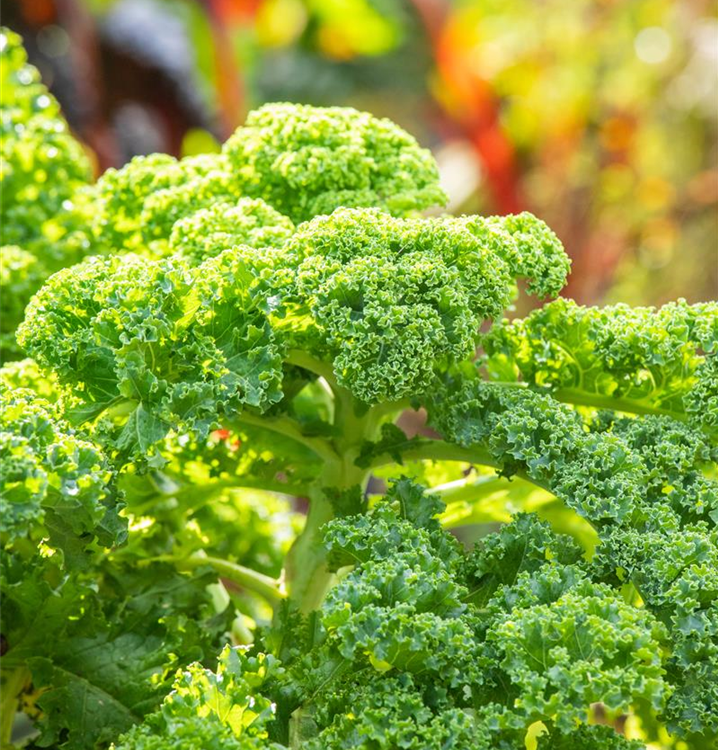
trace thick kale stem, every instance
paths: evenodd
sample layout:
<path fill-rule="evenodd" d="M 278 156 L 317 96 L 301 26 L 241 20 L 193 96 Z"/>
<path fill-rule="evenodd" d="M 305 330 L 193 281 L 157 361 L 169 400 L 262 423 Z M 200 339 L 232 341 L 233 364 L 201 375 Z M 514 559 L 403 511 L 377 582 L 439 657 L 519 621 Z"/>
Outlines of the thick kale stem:
<path fill-rule="evenodd" d="M 332 584 L 334 576 L 326 567 L 326 554 L 322 541 L 321 528 L 334 517 L 334 509 L 325 492 L 327 488 L 345 490 L 357 486 L 364 490 L 370 472 L 354 465 L 355 450 L 347 450 L 343 461 L 327 464 L 310 494 L 310 506 L 304 529 L 294 542 L 285 561 L 285 579 L 289 597 L 296 602 L 302 612 L 309 612 L 318 608 Z"/>
<path fill-rule="evenodd" d="M 290 549 L 285 562 L 285 578 L 289 597 L 296 602 L 302 612 L 309 612 L 319 607 L 332 583 L 334 576 L 327 570 L 325 559 L 326 554 L 322 544 L 321 528 L 334 517 L 334 510 L 325 492 L 329 488 L 342 491 L 358 486 L 363 492 L 370 473 L 367 469 L 358 467 L 355 462 L 365 440 L 374 438 L 382 415 L 377 407 L 367 409 L 359 404 L 346 389 L 337 386 L 335 408 L 335 425 L 337 436 L 334 441 L 336 452 L 335 460 L 327 462 L 310 493 L 310 507 L 305 527 Z"/>
<path fill-rule="evenodd" d="M 558 401 L 571 405 L 578 406 L 592 407 L 598 409 L 607 409 L 629 414 L 666 416 L 676 420 L 686 422 L 688 418 L 685 413 L 659 407 L 652 404 L 628 398 L 622 398 L 590 392 L 575 388 L 561 388 L 554 390 L 540 389 L 540 392 L 546 392 Z M 515 381 L 488 381 L 491 385 L 509 388 L 518 388 L 523 389 L 529 387 L 525 382 Z"/>
<path fill-rule="evenodd" d="M 211 567 L 222 577 L 232 581 L 261 596 L 274 605 L 287 597 L 281 582 L 247 567 L 198 552 L 188 557 L 179 557 L 169 555 L 152 558 L 156 561 L 172 562 L 179 570 L 188 571 L 205 566 Z"/>
<path fill-rule="evenodd" d="M 571 389 L 558 389 L 550 394 L 557 400 L 571 405 L 593 407 L 599 409 L 608 409 L 620 412 L 641 415 L 650 415 L 667 416 L 679 421 L 687 421 L 688 418 L 686 414 L 640 402 L 640 401 L 597 394 Z"/>
<path fill-rule="evenodd" d="M 193 484 L 174 491 L 158 492 L 141 503 L 133 504 L 127 510 L 134 515 L 140 515 L 149 511 L 158 503 L 173 498 L 179 500 L 184 508 L 196 509 L 207 504 L 215 499 L 217 495 L 225 491 L 249 489 L 255 489 L 291 497 L 302 496 L 308 493 L 308 486 L 266 479 L 254 480 L 246 476 L 239 475 L 215 480 L 201 486 L 201 492 L 197 492 L 200 486 Z M 197 502 L 192 502 L 192 498 L 198 498 Z"/>
<path fill-rule="evenodd" d="M 444 503 L 448 504 L 454 502 L 474 499 L 479 495 L 494 491 L 501 486 L 502 478 L 496 475 L 483 474 L 479 475 L 474 474 L 467 477 L 434 487 L 429 490 L 430 493 L 439 495 Z"/>
<path fill-rule="evenodd" d="M 292 439 L 308 448 L 321 458 L 330 461 L 336 459 L 336 455 L 329 442 L 322 438 L 307 436 L 302 433 L 299 423 L 289 417 L 266 417 L 245 413 L 241 413 L 234 418 L 233 423 L 240 425 L 246 425 L 264 429 L 281 434 Z"/>
<path fill-rule="evenodd" d="M 319 530 L 334 517 L 334 510 L 319 486 L 310 493 L 310 504 L 304 528 L 294 542 L 285 559 L 284 576 L 288 592 L 289 598 L 297 603 L 301 611 L 306 613 L 318 608 L 332 582 L 332 575 L 326 568 L 324 551 Z"/>
<path fill-rule="evenodd" d="M 320 377 L 324 378 L 333 389 L 337 384 L 332 365 L 317 359 L 304 351 L 296 349 L 291 349 L 284 358 L 287 363 L 295 365 L 307 370 Z"/>
<path fill-rule="evenodd" d="M 0 699 L 0 748 L 10 747 L 15 716 L 18 709 L 18 700 L 21 693 L 30 678 L 29 670 L 23 666 L 8 670 L 2 670 L 2 683 Z"/>
<path fill-rule="evenodd" d="M 478 444 L 465 447 L 435 439 L 420 440 L 410 448 L 402 453 L 402 461 L 428 460 L 443 461 L 457 461 L 491 467 L 498 470 L 502 468 L 500 463 L 493 458 L 487 448 Z M 396 463 L 396 458 L 388 453 L 377 456 L 371 464 L 372 468 Z M 531 477 L 522 470 L 514 471 L 514 475 L 543 489 L 551 491 L 547 484 Z"/>

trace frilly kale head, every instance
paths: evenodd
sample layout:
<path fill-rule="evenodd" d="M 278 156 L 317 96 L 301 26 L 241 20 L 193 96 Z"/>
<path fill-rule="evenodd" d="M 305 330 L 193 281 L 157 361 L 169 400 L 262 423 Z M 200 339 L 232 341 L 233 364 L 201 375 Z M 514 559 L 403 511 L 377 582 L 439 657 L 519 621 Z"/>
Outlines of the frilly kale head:
<path fill-rule="evenodd" d="M 313 323 L 294 344 L 306 349 L 316 345 L 330 354 L 337 379 L 362 401 L 374 403 L 418 395 L 431 386 L 434 371 L 473 356 L 481 322 L 498 317 L 512 299 L 515 278 L 527 275 L 544 291 L 557 292 L 569 268 L 563 249 L 555 235 L 543 258 L 545 262 L 556 262 L 564 269 L 558 287 L 546 277 L 546 267 L 533 261 L 513 235 L 523 230 L 543 228 L 550 233 L 542 222 L 530 217 L 467 222 L 451 219 L 395 219 L 376 209 L 339 209 L 329 216 L 321 216 L 301 226 L 283 248 L 294 278 L 289 299 L 294 295 L 299 305 L 307 308 Z"/>
<path fill-rule="evenodd" d="M 223 149 L 244 195 L 261 198 L 297 223 L 321 214 L 329 214 L 338 207 L 374 206 L 398 216 L 445 203 L 446 197 L 438 183 L 438 169 L 430 151 L 420 148 L 414 138 L 388 120 L 381 120 L 350 108 L 320 108 L 286 103 L 267 105 L 249 114 L 245 125 L 228 140 Z"/>
<path fill-rule="evenodd" d="M 29 295 L 44 281 L 28 306 L 17 340 L 32 358 L 0 370 L 2 633 L 15 680 L 8 711 L 30 683 L 41 692 L 38 745 L 86 750 L 118 740 L 118 750 L 307 748 L 311 750 L 523 750 L 535 741 L 537 750 L 636 750 L 612 725 L 631 713 L 650 739 L 668 731 L 691 747 L 708 747 L 718 735 L 718 305 L 679 301 L 660 308 L 586 308 L 559 298 L 518 321 L 501 320 L 521 288 L 541 298 L 558 296 L 571 266 L 556 234 L 532 215 L 422 218 L 421 210 L 444 201 L 434 160 L 397 126 L 353 110 L 278 104 L 256 110 L 218 153 L 186 158 L 143 156 L 87 185 L 87 164 L 12 33 L 1 34 L 3 101 L 3 289 L 3 340 L 10 341 Z M 400 463 L 409 472 L 460 479 L 438 487 L 450 506 L 407 479 L 396 480 L 379 500 L 363 491 L 371 475 L 390 477 Z M 466 551 L 448 531 L 463 503 L 472 519 L 508 522 Z M 393 422 L 408 405 L 427 410 L 427 428 L 410 438 Z M 282 562 L 298 518 L 289 511 L 289 496 L 311 498 L 306 525 Z M 214 673 L 207 668 L 230 629 L 247 648 L 225 650 Z"/>
<path fill-rule="evenodd" d="M 86 224 L 84 246 L 112 256 L 62 270 L 50 280 L 29 306 L 18 340 L 41 365 L 55 371 L 80 404 L 70 416 L 77 424 L 105 415 L 119 427 L 111 437 L 119 456 L 153 458 L 153 446 L 173 429 L 203 435 L 226 414 L 268 412 L 284 399 L 292 354 L 300 350 L 360 402 L 369 405 L 420 395 L 431 389 L 436 375 L 474 356 L 482 323 L 500 317 L 515 295 L 517 279 L 527 279 L 529 291 L 543 296 L 558 294 L 570 267 L 560 242 L 544 223 L 527 214 L 508 217 L 421 219 L 414 214 L 440 196 L 435 162 L 409 136 L 392 124 L 354 111 L 270 104 L 255 112 L 228 142 L 223 152 L 178 160 L 162 154 L 138 157 L 120 170 L 108 170 L 92 188 L 83 191 L 77 212 Z M 292 221 L 311 219 L 296 228 Z"/>

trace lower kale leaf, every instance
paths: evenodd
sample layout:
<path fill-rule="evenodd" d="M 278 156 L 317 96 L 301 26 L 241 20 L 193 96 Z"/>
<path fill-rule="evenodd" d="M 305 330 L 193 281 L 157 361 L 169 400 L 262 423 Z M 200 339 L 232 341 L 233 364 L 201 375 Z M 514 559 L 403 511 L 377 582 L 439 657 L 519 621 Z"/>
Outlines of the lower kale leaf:
<path fill-rule="evenodd" d="M 667 629 L 646 610 L 632 605 L 609 585 L 592 580 L 595 570 L 585 561 L 568 565 L 560 560 L 581 555 L 571 540 L 556 534 L 534 515 L 522 515 L 468 554 L 433 517 L 442 504 L 407 480 L 400 480 L 367 514 L 332 520 L 324 529 L 325 546 L 339 579 L 318 612 L 305 616 L 285 605 L 277 613 L 275 624 L 251 647 L 225 648 L 216 674 L 197 666 L 178 672 L 174 688 L 157 713 L 116 742 L 117 750 L 194 748 L 201 737 L 202 747 L 253 748 L 303 747 L 312 750 L 420 748 L 468 750 L 524 748 L 525 727 L 542 721 L 538 747 L 639 748 L 608 727 L 589 726 L 594 703 L 616 718 L 642 702 L 660 711 L 671 692 L 660 657 L 667 640 Z M 508 574 L 497 586 L 495 570 Z"/>

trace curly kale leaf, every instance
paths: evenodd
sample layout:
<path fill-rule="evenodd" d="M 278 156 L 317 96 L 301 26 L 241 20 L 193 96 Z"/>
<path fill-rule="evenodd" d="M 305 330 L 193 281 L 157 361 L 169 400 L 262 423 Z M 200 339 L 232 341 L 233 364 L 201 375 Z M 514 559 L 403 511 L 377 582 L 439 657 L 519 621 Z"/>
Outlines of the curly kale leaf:
<path fill-rule="evenodd" d="M 271 702 L 260 694 L 264 682 L 277 676 L 282 671 L 273 656 L 250 656 L 239 649 L 226 647 L 220 655 L 216 672 L 205 669 L 200 664 L 192 664 L 186 671 L 177 673 L 172 691 L 167 697 L 159 710 L 118 740 L 114 750 L 194 750 L 199 747 L 205 750 L 271 750 L 280 747 L 268 741 L 265 725 L 272 720 L 275 709 Z"/>
<path fill-rule="evenodd" d="M 471 712 L 451 706 L 450 702 L 436 707 L 427 705 L 424 695 L 408 673 L 398 675 L 374 676 L 355 681 L 346 692 L 334 693 L 330 689 L 322 699 L 316 715 L 319 723 L 328 725 L 318 738 L 311 739 L 303 745 L 311 750 L 321 750 L 347 747 L 377 750 L 393 750 L 397 748 L 414 748 L 424 750 L 488 750 L 493 747 L 489 730 L 478 722 Z"/>
<path fill-rule="evenodd" d="M 104 173 L 95 186 L 83 195 L 83 209 L 86 220 L 86 241 L 98 252 L 133 252 L 157 258 L 177 254 L 194 266 L 234 246 L 246 244 L 256 247 L 280 245 L 292 232 L 294 227 L 291 220 L 260 200 L 243 197 L 225 159 L 219 155 L 204 155 L 177 160 L 163 153 L 147 156 L 138 156 L 119 170 L 111 169 Z"/>
<path fill-rule="evenodd" d="M 670 728 L 679 733 L 703 733 L 708 737 L 717 735 L 716 708 L 718 701 L 718 604 L 718 531 L 702 523 L 651 529 L 637 528 L 621 528 L 605 535 L 598 549 L 594 564 L 599 574 L 614 578 L 631 580 L 649 608 L 669 627 L 671 636 L 671 657 L 666 664 L 674 690 L 668 704 L 666 714 Z"/>
<path fill-rule="evenodd" d="M 314 326 L 298 327 L 295 346 L 330 354 L 337 379 L 363 401 L 371 403 L 420 395 L 431 387 L 433 371 L 473 357 L 482 321 L 497 317 L 512 299 L 515 276 L 530 270 L 517 267 L 494 237 L 472 233 L 465 222 L 451 219 L 395 219 L 375 209 L 338 209 L 330 216 L 321 216 L 299 227 L 283 250 L 294 277 L 284 295 L 289 303 L 294 302 L 309 312 Z M 553 252 L 565 258 L 558 240 Z M 497 218 L 492 221 L 497 227 L 504 220 Z"/>
<path fill-rule="evenodd" d="M 632 308 L 622 304 L 599 309 L 582 307 L 569 300 L 559 299 L 532 313 L 527 318 L 495 327 L 482 341 L 488 355 L 487 368 L 492 378 L 504 381 L 520 381 L 553 392 L 560 400 L 629 412 L 663 414 L 714 430 L 718 398 L 715 357 L 718 346 L 718 303 L 687 304 L 683 301 L 668 304 L 657 310 L 653 308 Z"/>
<path fill-rule="evenodd" d="M 339 207 L 377 206 L 395 215 L 403 215 L 445 202 L 446 197 L 439 185 L 438 168 L 429 151 L 420 148 L 413 137 L 388 120 L 381 120 L 349 108 L 320 108 L 285 103 L 266 105 L 250 113 L 245 124 L 226 143 L 223 150 L 243 195 L 262 199 L 297 223 L 328 213 Z"/>
<path fill-rule="evenodd" d="M 570 260 L 564 251 L 561 242 L 546 224 L 529 213 L 525 212 L 521 214 L 487 218 L 476 216 L 464 217 L 460 220 L 469 232 L 506 261 L 515 277 L 529 280 L 527 292 L 542 297 L 554 297 L 558 295 L 565 284 L 570 268 Z"/>
<path fill-rule="evenodd" d="M 202 436 L 217 422 L 221 408 L 233 412 L 249 405 L 262 410 L 281 399 L 281 362 L 255 288 L 264 261 L 239 250 L 208 262 L 197 279 L 180 260 L 148 261 L 136 255 L 92 260 L 54 275 L 29 306 L 19 337 L 40 363 L 55 370 L 60 381 L 71 386 L 82 407 L 74 414 L 80 422 L 112 409 L 124 421 L 112 440 L 121 455 L 146 457 L 171 428 L 185 427 Z"/>
<path fill-rule="evenodd" d="M 41 285 L 48 274 L 44 264 L 36 255 L 15 245 L 8 245 L 0 248 L 0 320 L 0 348 L 3 360 L 7 360 L 19 355 L 20 350 L 15 340 L 15 332 L 18 325 L 22 321 L 25 307 L 28 301 Z"/>
<path fill-rule="evenodd" d="M 88 240 L 97 246 L 98 250 L 142 252 L 149 250 L 151 254 L 166 255 L 169 236 L 176 221 L 221 199 L 230 199 L 229 186 L 230 182 L 223 160 L 218 155 L 203 155 L 180 160 L 165 154 L 154 154 L 147 156 L 137 156 L 120 169 L 108 169 L 84 198 L 90 206 L 87 216 L 90 225 L 87 229 Z"/>
<path fill-rule="evenodd" d="M 354 515 L 347 521 L 340 519 L 330 522 L 324 529 L 325 544 L 329 552 L 328 562 L 332 570 L 377 559 L 389 559 L 395 554 L 418 554 L 424 559 L 438 555 L 445 565 L 454 565 L 460 557 L 460 547 L 456 540 L 442 532 L 435 518 L 445 506 L 436 496 L 426 495 L 421 488 L 407 479 L 395 481 L 388 490 L 384 500 L 367 515 Z"/>
<path fill-rule="evenodd" d="M 718 434 L 718 355 L 714 353 L 706 357 L 704 361 L 695 368 L 695 381 L 688 392 L 683 396 L 683 405 L 689 420 L 692 424 L 701 425 L 708 432 L 714 435 Z"/>
<path fill-rule="evenodd" d="M 0 477 L 3 489 L 0 505 L 0 528 L 5 546 L 22 545 L 22 539 L 38 544 L 42 539 L 48 547 L 64 555 L 66 563 L 72 565 L 84 565 L 84 551 L 95 542 L 107 547 L 120 542 L 127 536 L 123 523 L 118 516 L 119 505 L 113 483 L 113 473 L 107 459 L 95 445 L 74 434 L 71 428 L 56 416 L 53 406 L 28 391 L 3 389 L 0 394 Z"/>
<path fill-rule="evenodd" d="M 290 237 L 294 230 L 291 220 L 276 211 L 261 200 L 244 198 L 235 203 L 215 203 L 210 207 L 199 210 L 174 224 L 169 240 L 170 251 L 194 265 L 198 265 L 207 259 L 218 255 L 226 249 L 241 245 L 259 248 L 280 246 Z"/>
<path fill-rule="evenodd" d="M 667 638 L 662 625 L 639 609 L 621 601 L 610 587 L 581 580 L 581 577 L 566 576 L 559 566 L 547 566 L 545 570 L 532 577 L 524 573 L 520 575 L 514 587 L 502 590 L 493 604 L 498 610 L 487 632 L 487 661 L 500 664 L 503 680 L 507 674 L 511 682 L 509 693 L 516 694 L 515 711 L 525 722 L 550 716 L 558 730 L 568 733 L 579 721 L 587 722 L 589 705 L 599 701 L 613 711 L 627 711 L 638 693 L 658 710 L 663 707 L 668 691 L 663 679 L 664 671 L 658 646 Z"/>
<path fill-rule="evenodd" d="M 639 456 L 646 470 L 642 479 L 646 486 L 644 493 L 645 506 L 652 511 L 645 517 L 649 525 L 654 518 L 654 524 L 645 528 L 656 528 L 656 521 L 665 528 L 677 523 L 685 524 L 703 521 L 712 525 L 718 523 L 718 482 L 711 470 L 718 461 L 718 448 L 703 431 L 667 417 L 647 416 L 639 418 L 616 418 L 615 414 L 602 412 L 590 424 L 590 429 L 601 434 L 611 434 L 621 439 Z"/>
<path fill-rule="evenodd" d="M 469 379 L 457 383 L 449 378 L 442 389 L 437 385 L 429 412 L 430 420 L 446 439 L 459 445 L 482 450 L 501 473 L 510 476 L 519 473 L 552 492 L 580 515 L 599 525 L 627 518 L 640 503 L 645 467 L 641 457 L 618 435 L 589 433 L 577 411 L 549 397 L 518 387 L 506 387 Z"/>
<path fill-rule="evenodd" d="M 569 565 L 579 564 L 583 552 L 569 536 L 555 534 L 546 523 L 539 520 L 534 514 L 522 514 L 515 515 L 510 524 L 503 526 L 497 533 L 487 536 L 467 555 L 463 565 L 463 572 L 469 591 L 469 601 L 478 607 L 484 606 L 500 586 L 512 586 L 522 572 L 534 574 L 550 560 Z"/>
<path fill-rule="evenodd" d="M 9 390 L 18 389 L 30 391 L 39 397 L 51 403 L 56 402 L 60 396 L 59 389 L 56 376 L 52 372 L 43 370 L 34 360 L 27 358 L 6 363 L 0 368 L 0 383 Z"/>
<path fill-rule="evenodd" d="M 496 542 L 492 536 L 468 564 L 439 550 L 440 544 L 387 544 L 384 558 L 375 556 L 363 563 L 355 556 L 355 567 L 329 594 L 321 612 L 328 634 L 325 648 L 335 643 L 341 657 L 382 672 L 393 670 L 417 675 L 451 692 L 463 689 L 480 696 L 493 680 L 506 688 L 513 715 L 506 725 L 527 727 L 534 720 L 550 720 L 559 730 L 568 731 L 578 721 L 587 722 L 590 704 L 600 700 L 614 710 L 627 710 L 639 694 L 660 710 L 667 694 L 658 645 L 666 640 L 665 628 L 646 613 L 622 601 L 609 586 L 589 582 L 576 566 L 566 567 L 547 554 L 548 549 L 560 550 L 563 540 L 554 537 L 545 525 L 520 516 Z M 467 589 L 478 578 L 487 580 L 486 564 L 502 555 L 508 582 L 494 586 L 495 593 L 487 599 L 488 619 Z M 338 536 L 341 551 L 352 550 L 347 541 L 354 520 L 350 518 L 331 522 L 327 528 L 330 558 Z M 525 535 L 531 526 L 536 542 L 517 558 L 516 541 Z M 369 513 L 387 514 L 389 508 L 402 509 L 391 496 Z M 574 546 L 561 553 L 571 563 L 580 554 Z M 422 532 L 421 528 L 405 532 L 407 542 Z M 364 529 L 364 516 L 355 520 Z M 434 535 L 447 535 L 436 528 Z"/>

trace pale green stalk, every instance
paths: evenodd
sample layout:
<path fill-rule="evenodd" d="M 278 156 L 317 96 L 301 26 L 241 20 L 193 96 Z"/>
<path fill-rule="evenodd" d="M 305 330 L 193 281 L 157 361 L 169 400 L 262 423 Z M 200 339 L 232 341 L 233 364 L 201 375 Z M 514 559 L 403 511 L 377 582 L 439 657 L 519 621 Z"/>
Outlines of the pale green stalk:
<path fill-rule="evenodd" d="M 2 671 L 2 684 L 0 688 L 0 748 L 6 748 L 10 747 L 14 722 L 18 707 L 20 694 L 30 678 L 29 670 L 22 666 Z"/>

